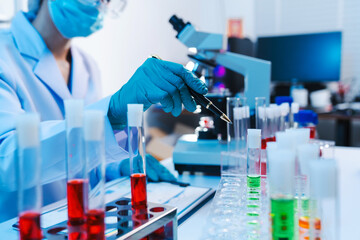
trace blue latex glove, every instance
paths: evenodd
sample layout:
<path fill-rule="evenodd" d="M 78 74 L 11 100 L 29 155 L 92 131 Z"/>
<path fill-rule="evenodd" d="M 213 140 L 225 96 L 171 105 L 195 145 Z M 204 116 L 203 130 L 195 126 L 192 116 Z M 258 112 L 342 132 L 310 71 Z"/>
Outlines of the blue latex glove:
<path fill-rule="evenodd" d="M 161 103 L 162 107 L 165 112 L 170 112 L 175 116 L 179 116 L 182 110 L 182 103 L 188 111 L 192 112 L 196 110 L 196 104 L 189 92 L 187 86 L 191 87 L 195 91 L 201 94 L 207 94 L 207 88 L 204 83 L 181 65 L 176 63 L 161 60 L 153 58 L 149 58 L 145 62 L 135 73 L 127 83 L 116 93 L 111 97 L 108 114 L 109 120 L 113 126 L 125 126 L 127 121 L 127 104 L 132 103 L 144 104 L 144 111 L 149 108 L 152 104 Z"/>
<path fill-rule="evenodd" d="M 173 174 L 171 174 L 169 170 L 159 163 L 160 162 L 149 154 L 147 154 L 146 157 L 146 172 L 147 178 L 149 181 L 156 182 L 162 181 L 169 182 L 176 181 L 176 179 Z M 130 163 L 129 159 L 126 159 L 121 162 L 120 168 L 120 172 L 122 176 L 129 176 L 130 174 Z M 140 170 L 140 166 L 136 166 L 139 168 Z M 141 162 L 139 161 L 133 161 L 136 162 Z M 136 156 L 139 157 L 141 156 Z"/>

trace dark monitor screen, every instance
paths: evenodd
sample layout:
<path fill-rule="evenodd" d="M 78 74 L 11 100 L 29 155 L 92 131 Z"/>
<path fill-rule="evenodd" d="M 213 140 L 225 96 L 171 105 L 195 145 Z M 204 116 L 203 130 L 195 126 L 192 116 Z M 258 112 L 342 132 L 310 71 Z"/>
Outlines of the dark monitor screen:
<path fill-rule="evenodd" d="M 338 81 L 340 77 L 341 55 L 341 32 L 329 32 L 325 33 L 280 36 L 268 37 L 262 37 L 258 38 L 257 47 L 257 57 L 261 59 L 267 60 L 272 62 L 272 81 L 285 82 L 295 81 L 302 82 L 317 82 Z"/>

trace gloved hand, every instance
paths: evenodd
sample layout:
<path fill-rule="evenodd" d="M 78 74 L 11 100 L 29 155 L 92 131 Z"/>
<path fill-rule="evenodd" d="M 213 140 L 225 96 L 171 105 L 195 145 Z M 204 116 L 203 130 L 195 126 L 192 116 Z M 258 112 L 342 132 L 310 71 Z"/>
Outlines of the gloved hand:
<path fill-rule="evenodd" d="M 149 58 L 145 62 L 135 73 L 127 83 L 116 93 L 111 98 L 108 113 L 109 120 L 113 126 L 124 126 L 127 122 L 127 104 L 132 103 L 144 104 L 144 111 L 152 105 L 160 102 L 165 112 L 170 112 L 175 116 L 179 116 L 182 110 L 182 102 L 188 111 L 192 112 L 196 110 L 196 104 L 189 92 L 187 86 L 188 86 L 198 93 L 203 94 L 207 94 L 207 89 L 206 85 L 189 71 L 179 64 L 153 58 Z"/>
<path fill-rule="evenodd" d="M 163 181 L 167 182 L 176 181 L 176 179 L 174 176 L 169 170 L 159 163 L 159 161 L 149 154 L 147 154 L 146 157 L 146 172 L 147 178 L 149 181 L 156 182 Z M 120 172 L 122 176 L 129 176 L 130 174 L 130 163 L 129 159 L 126 159 L 121 162 L 120 168 Z M 133 166 L 136 168 L 140 169 L 141 166 Z M 140 162 L 138 161 L 133 161 L 136 162 Z"/>

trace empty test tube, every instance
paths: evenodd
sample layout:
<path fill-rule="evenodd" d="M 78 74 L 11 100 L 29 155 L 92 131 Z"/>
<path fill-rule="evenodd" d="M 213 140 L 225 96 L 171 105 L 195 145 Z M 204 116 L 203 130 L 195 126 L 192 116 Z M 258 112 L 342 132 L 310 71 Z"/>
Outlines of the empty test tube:
<path fill-rule="evenodd" d="M 83 100 L 78 100 L 73 99 L 64 101 L 65 105 L 66 138 L 67 154 L 66 166 L 67 178 L 67 193 L 68 215 L 68 233 L 69 239 L 87 239 L 86 232 L 86 213 L 88 209 L 88 190 L 89 186 L 88 182 L 86 161 L 84 153 L 83 124 L 83 107 L 84 105 Z"/>
<path fill-rule="evenodd" d="M 41 158 L 39 136 L 39 129 L 40 119 L 38 115 L 33 113 L 26 113 L 19 117 L 16 124 L 18 152 L 17 163 L 18 195 L 20 240 L 42 240 L 42 231 L 40 225 L 40 216 L 42 204 L 41 172 Z"/>
<path fill-rule="evenodd" d="M 105 196 L 105 159 L 104 136 L 104 112 L 92 110 L 84 111 L 84 133 L 85 155 L 87 167 L 89 165 L 88 179 L 90 179 L 89 190 L 88 209 L 86 213 L 86 218 L 87 240 L 104 240 L 105 238 Z"/>
<path fill-rule="evenodd" d="M 300 107 L 298 103 L 294 102 L 291 103 L 290 120 L 290 128 L 294 128 L 294 115 L 298 113 L 300 109 Z"/>
<path fill-rule="evenodd" d="M 128 145 L 129 149 L 130 169 L 131 191 L 132 207 L 135 209 L 147 208 L 146 176 L 146 169 L 145 146 L 145 139 L 143 125 L 143 104 L 128 104 L 128 110 L 127 114 L 128 118 Z"/>
<path fill-rule="evenodd" d="M 229 97 L 227 99 L 227 115 L 233 124 L 227 123 L 227 132 L 228 152 L 236 152 L 245 151 L 245 138 L 246 134 L 245 129 L 245 119 L 246 115 L 244 107 L 245 102 L 247 98 Z"/>
<path fill-rule="evenodd" d="M 281 112 L 280 125 L 280 131 L 284 131 L 290 127 L 289 118 L 290 108 L 289 103 L 285 102 L 280 105 Z"/>

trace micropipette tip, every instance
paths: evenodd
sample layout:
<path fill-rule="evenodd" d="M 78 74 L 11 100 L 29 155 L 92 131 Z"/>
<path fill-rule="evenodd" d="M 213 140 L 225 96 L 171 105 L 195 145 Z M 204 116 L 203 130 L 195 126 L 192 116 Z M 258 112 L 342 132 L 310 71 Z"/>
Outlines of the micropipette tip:
<path fill-rule="evenodd" d="M 223 116 L 219 117 L 226 122 L 232 124 L 232 121 L 228 118 L 229 117 L 224 114 L 221 115 Z"/>

